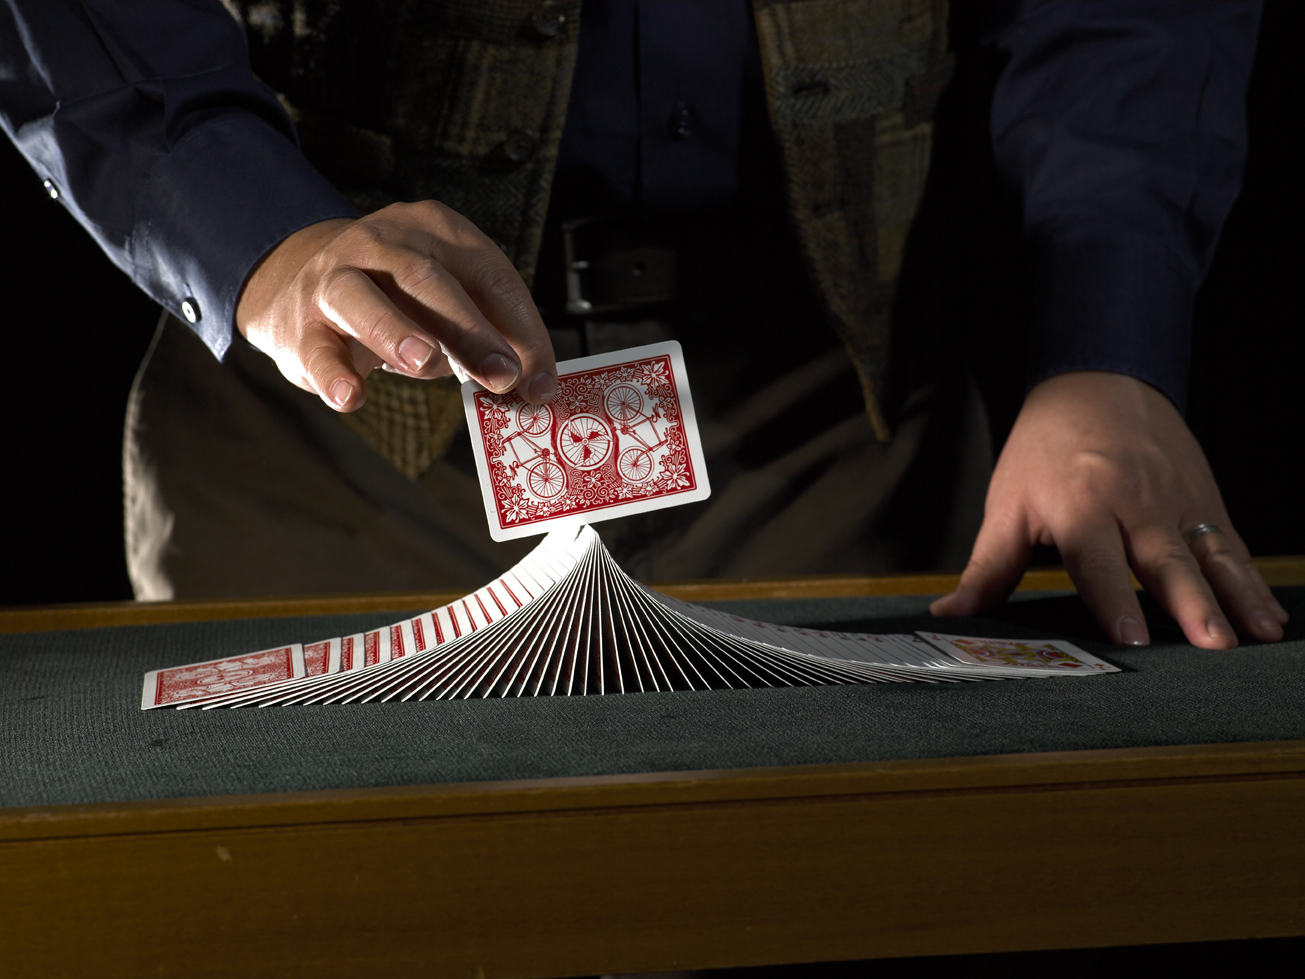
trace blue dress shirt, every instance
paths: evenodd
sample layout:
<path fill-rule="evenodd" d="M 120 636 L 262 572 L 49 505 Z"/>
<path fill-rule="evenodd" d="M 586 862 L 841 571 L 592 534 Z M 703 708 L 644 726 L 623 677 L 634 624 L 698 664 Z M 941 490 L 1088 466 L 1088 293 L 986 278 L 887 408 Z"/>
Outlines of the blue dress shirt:
<path fill-rule="evenodd" d="M 986 42 L 1010 56 L 993 96 L 990 125 L 998 171 L 1021 207 L 1034 288 L 1029 383 L 1072 369 L 1111 370 L 1146 380 L 1182 406 L 1186 395 L 1191 306 L 1239 188 L 1246 147 L 1244 100 L 1259 22 L 1260 3 L 1183 0 L 1030 0 L 992 4 Z M 198 313 L 197 331 L 219 357 L 229 345 L 238 293 L 251 269 L 277 242 L 309 223 L 357 213 L 299 154 L 292 125 L 272 94 L 251 76 L 243 33 L 216 0 L 82 0 L 10 0 L 0 12 L 0 125 L 115 263 L 161 304 L 184 318 L 184 302 Z M 745 0 L 589 0 L 582 18 L 579 57 L 558 166 L 593 173 L 608 201 L 622 207 L 691 207 L 727 203 L 739 188 L 739 113 L 746 85 L 757 84 L 755 41 Z"/>
<path fill-rule="evenodd" d="M 272 92 L 252 77 L 244 34 L 217 0 L 98 0 L 29 0 L 0 6 L 0 124 L 57 198 L 91 234 L 111 260 L 166 309 L 189 321 L 214 353 L 222 357 L 231 341 L 238 295 L 254 265 L 283 238 L 314 222 L 358 213 L 300 154 L 293 125 Z"/>

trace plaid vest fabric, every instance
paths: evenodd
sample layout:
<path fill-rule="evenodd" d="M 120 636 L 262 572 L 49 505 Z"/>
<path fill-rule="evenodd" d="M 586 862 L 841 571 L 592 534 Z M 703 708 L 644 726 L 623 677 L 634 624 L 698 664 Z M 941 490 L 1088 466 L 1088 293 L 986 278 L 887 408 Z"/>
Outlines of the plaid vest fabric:
<path fill-rule="evenodd" d="M 365 212 L 402 200 L 437 199 L 463 214 L 503 247 L 529 284 L 533 276 L 569 97 L 578 44 L 580 0 L 281 0 L 277 2 L 224 1 L 247 31 L 255 73 L 281 95 L 296 122 L 306 156 Z M 753 0 L 767 99 L 785 168 L 790 215 L 809 273 L 831 323 L 858 369 L 871 423 L 882 440 L 890 434 L 880 403 L 890 347 L 892 299 L 906 235 L 922 197 L 931 148 L 931 113 L 952 68 L 946 48 L 946 0 Z M 346 420 L 402 471 L 415 478 L 441 454 L 453 429 L 443 414 L 461 411 L 456 399 L 407 393 L 416 382 L 376 371 L 369 380 L 369 404 Z"/>

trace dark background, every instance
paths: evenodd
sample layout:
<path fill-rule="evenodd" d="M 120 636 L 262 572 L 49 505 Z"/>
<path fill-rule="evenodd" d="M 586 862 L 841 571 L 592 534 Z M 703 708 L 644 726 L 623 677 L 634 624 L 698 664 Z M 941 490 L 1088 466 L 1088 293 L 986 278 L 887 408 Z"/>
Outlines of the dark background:
<path fill-rule="evenodd" d="M 4 560 L 0 564 L 0 606 L 131 598 L 123 557 L 120 461 L 123 414 L 130 384 L 158 319 L 158 308 L 111 265 L 64 209 L 50 199 L 22 158 L 5 140 L 0 147 L 0 184 L 4 189 L 8 246 L 0 275 L 7 303 L 8 417 L 4 424 L 8 465 L 4 481 Z M 1248 102 L 1251 140 L 1244 190 L 1229 219 L 1217 256 L 1197 303 L 1189 421 L 1208 453 L 1233 518 L 1254 554 L 1305 554 L 1305 525 L 1300 512 L 1302 494 L 1294 473 L 1305 451 L 1299 378 L 1305 344 L 1297 299 L 1301 270 L 1301 99 L 1299 38 L 1305 35 L 1305 4 L 1268 0 Z"/>

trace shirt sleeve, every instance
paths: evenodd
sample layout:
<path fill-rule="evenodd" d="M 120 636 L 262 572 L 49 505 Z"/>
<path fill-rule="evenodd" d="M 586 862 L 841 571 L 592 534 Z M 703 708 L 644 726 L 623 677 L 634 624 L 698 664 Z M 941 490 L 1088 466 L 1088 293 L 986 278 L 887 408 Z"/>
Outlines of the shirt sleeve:
<path fill-rule="evenodd" d="M 261 257 L 293 232 L 317 221 L 359 213 L 301 156 L 291 121 L 272 92 L 253 78 L 243 32 L 217 0 L 83 0 L 12 0 L 0 8 L 0 125 L 57 197 L 120 268 L 149 295 L 191 325 L 219 358 L 231 342 L 237 298 L 248 274 Z"/>
<path fill-rule="evenodd" d="M 1010 55 L 995 90 L 991 114 L 992 144 L 998 171 L 1021 205 L 1033 300 L 1029 384 L 1073 370 L 1104 370 L 1132 375 L 1158 388 L 1182 410 L 1186 402 L 1193 298 L 1209 267 L 1224 222 L 1240 189 L 1247 142 L 1244 104 L 1260 17 L 1259 2 L 1075 0 L 1018 4 L 1004 26 L 994 28 L 987 40 Z"/>

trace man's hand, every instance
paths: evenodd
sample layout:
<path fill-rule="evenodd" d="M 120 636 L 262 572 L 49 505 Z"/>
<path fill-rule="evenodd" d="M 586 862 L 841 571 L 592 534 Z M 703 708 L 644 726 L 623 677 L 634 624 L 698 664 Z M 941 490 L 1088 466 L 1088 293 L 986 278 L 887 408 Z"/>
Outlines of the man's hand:
<path fill-rule="evenodd" d="M 396 204 L 361 219 L 337 219 L 314 224 L 288 237 L 255 268 L 237 302 L 237 328 L 256 347 L 271 356 L 286 377 L 301 388 L 316 392 L 329 406 L 345 412 L 358 409 L 366 400 L 365 376 L 378 366 L 419 379 L 450 374 L 449 357 L 486 388 L 500 393 L 514 388 L 532 404 L 547 401 L 556 391 L 556 366 L 549 337 L 522 278 L 498 247 L 467 220 L 441 204 L 430 202 Z"/>
<path fill-rule="evenodd" d="M 958 590 L 932 603 L 934 615 L 969 615 L 1003 602 L 1021 578 L 1034 543 L 1056 545 L 1080 594 L 1108 637 L 1118 644 L 1144 645 L 1150 641 L 1129 569 L 1180 625 L 1191 644 L 1210 649 L 1232 648 L 1238 641 L 1224 609 L 1244 634 L 1261 641 L 1279 641 L 1287 616 L 1251 564 L 1249 553 L 1233 528 L 1202 450 L 1172 403 L 1149 385 L 1122 374 L 1078 371 L 1050 378 L 1031 390 L 995 468 L 987 496 L 984 521 Z M 1198 536 L 1189 548 L 1181 534 L 1201 523 L 1215 524 L 1222 531 Z"/>

